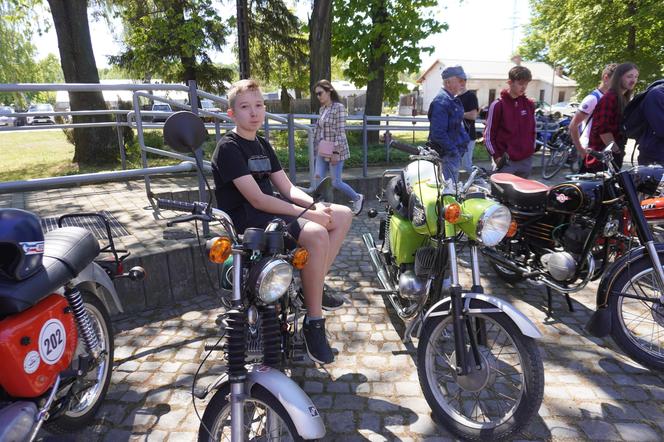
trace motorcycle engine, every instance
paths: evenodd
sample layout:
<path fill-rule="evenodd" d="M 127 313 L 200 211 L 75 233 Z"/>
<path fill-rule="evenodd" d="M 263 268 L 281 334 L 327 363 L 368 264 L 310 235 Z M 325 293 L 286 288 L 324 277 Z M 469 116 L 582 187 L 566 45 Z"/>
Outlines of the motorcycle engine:
<path fill-rule="evenodd" d="M 592 228 L 589 226 L 584 226 L 578 223 L 572 223 L 565 231 L 560 241 L 565 251 L 578 255 L 583 253 L 583 248 L 586 241 L 591 232 Z"/>
<path fill-rule="evenodd" d="M 540 260 L 543 266 L 550 275 L 557 281 L 566 281 L 572 278 L 576 271 L 576 262 L 573 256 L 567 252 L 555 252 L 543 255 Z"/>
<path fill-rule="evenodd" d="M 410 299 L 416 299 L 426 294 L 429 285 L 427 279 L 417 277 L 413 270 L 406 270 L 399 275 L 399 294 L 404 297 Z"/>

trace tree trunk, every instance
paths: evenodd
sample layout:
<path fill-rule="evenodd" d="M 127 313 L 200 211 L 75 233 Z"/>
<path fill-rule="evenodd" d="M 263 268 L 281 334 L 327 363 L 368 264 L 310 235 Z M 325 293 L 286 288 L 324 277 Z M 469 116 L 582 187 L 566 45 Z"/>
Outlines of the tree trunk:
<path fill-rule="evenodd" d="M 365 115 L 378 116 L 382 115 L 382 107 L 385 85 L 385 69 L 388 59 L 387 54 L 381 50 L 384 44 L 384 37 L 378 32 L 371 44 L 371 53 L 369 61 L 369 70 L 371 77 L 367 84 L 365 111 Z M 387 22 L 388 16 L 385 1 L 383 0 L 377 5 L 376 9 L 372 11 L 371 15 L 374 27 L 385 28 L 384 24 Z M 379 131 L 368 131 L 368 144 L 375 144 L 379 142 Z M 380 124 L 380 122 L 370 122 L 367 124 Z"/>
<path fill-rule="evenodd" d="M 286 87 L 282 85 L 281 89 L 280 96 L 281 109 L 282 113 L 286 114 L 291 112 L 291 100 L 290 96 Z"/>
<path fill-rule="evenodd" d="M 309 23 L 309 41 L 310 57 L 309 61 L 310 69 L 310 78 L 309 85 L 311 113 L 317 113 L 320 106 L 318 99 L 312 92 L 315 84 L 322 79 L 327 79 L 331 81 L 331 53 L 332 7 L 332 0 L 314 0 L 312 14 Z"/>
<path fill-rule="evenodd" d="M 628 1 L 628 15 L 630 18 L 630 23 L 628 27 L 628 33 L 627 48 L 629 55 L 630 59 L 633 59 L 636 54 L 637 47 L 636 46 L 636 26 L 634 23 L 633 18 L 637 12 L 637 5 L 635 0 Z"/>
<path fill-rule="evenodd" d="M 249 45 L 249 24 L 247 0 L 236 0 L 237 18 L 238 44 L 239 70 L 240 79 L 245 79 L 250 78 Z"/>
<path fill-rule="evenodd" d="M 48 0 L 52 15 L 57 36 L 62 69 L 66 83 L 99 83 L 99 77 L 92 48 L 87 13 L 87 0 Z M 119 155 L 114 129 L 110 127 L 101 128 L 80 128 L 74 129 L 75 154 L 73 161 L 83 165 L 102 165 L 117 164 Z M 82 110 L 107 110 L 102 91 L 96 92 L 69 92 L 71 111 Z M 110 122 L 108 115 L 101 116 L 76 116 L 72 119 L 75 123 L 92 122 Z"/>

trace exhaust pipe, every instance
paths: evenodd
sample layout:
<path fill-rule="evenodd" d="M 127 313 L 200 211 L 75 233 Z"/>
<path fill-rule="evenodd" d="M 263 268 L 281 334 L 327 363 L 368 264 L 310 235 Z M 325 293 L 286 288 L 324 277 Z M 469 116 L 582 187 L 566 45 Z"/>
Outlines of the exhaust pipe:
<path fill-rule="evenodd" d="M 370 233 L 365 233 L 362 237 L 371 258 L 372 264 L 384 289 L 391 292 L 395 292 L 396 290 L 390 281 L 388 271 L 379 255 L 380 251 L 376 247 L 373 237 Z"/>

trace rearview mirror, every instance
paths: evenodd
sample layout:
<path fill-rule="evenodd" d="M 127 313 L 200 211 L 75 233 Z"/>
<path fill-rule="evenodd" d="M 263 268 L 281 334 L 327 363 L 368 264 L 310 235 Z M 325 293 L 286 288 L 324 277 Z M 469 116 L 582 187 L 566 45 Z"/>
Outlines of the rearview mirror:
<path fill-rule="evenodd" d="M 321 180 L 312 193 L 312 198 L 316 201 L 320 200 L 328 193 L 331 188 L 332 183 L 330 178 L 331 177 L 327 176 Z"/>
<path fill-rule="evenodd" d="M 208 134 L 204 124 L 200 117 L 189 111 L 180 111 L 169 116 L 166 121 L 163 130 L 165 143 L 175 150 L 181 153 L 190 153 L 200 147 L 207 138 Z"/>

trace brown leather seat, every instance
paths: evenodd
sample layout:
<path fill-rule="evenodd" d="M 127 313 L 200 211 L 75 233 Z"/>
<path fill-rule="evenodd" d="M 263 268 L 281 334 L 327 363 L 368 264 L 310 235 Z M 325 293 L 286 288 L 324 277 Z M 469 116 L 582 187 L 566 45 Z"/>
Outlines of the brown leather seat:
<path fill-rule="evenodd" d="M 531 212 L 541 212 L 545 210 L 546 204 L 546 196 L 550 187 L 537 181 L 525 179 L 512 174 L 504 173 L 497 173 L 490 176 L 492 195 L 501 202 L 518 211 Z"/>

